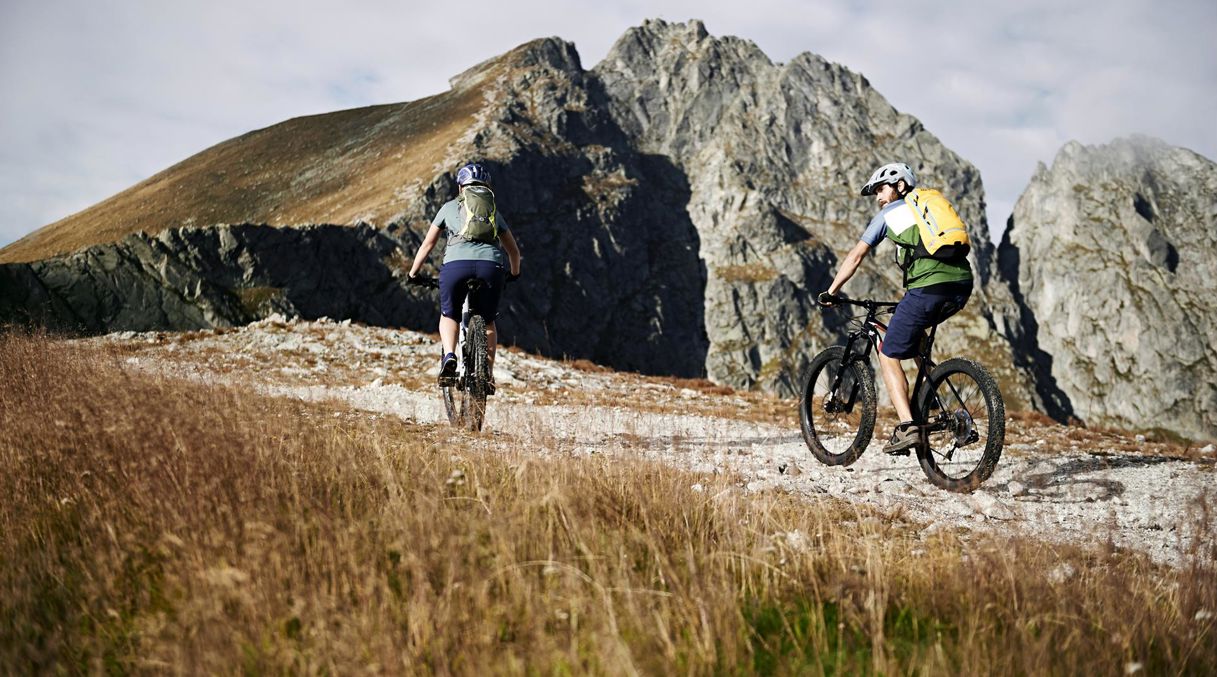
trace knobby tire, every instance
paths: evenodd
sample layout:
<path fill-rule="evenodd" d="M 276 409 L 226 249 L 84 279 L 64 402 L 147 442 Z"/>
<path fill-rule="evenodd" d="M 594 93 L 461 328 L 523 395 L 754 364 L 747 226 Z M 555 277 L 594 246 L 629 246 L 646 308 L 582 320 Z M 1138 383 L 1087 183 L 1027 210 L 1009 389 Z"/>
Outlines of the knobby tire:
<path fill-rule="evenodd" d="M 917 454 L 922 470 L 933 485 L 950 491 L 971 492 L 992 475 L 1003 449 L 1005 428 L 1004 402 L 996 382 L 986 369 L 974 361 L 962 358 L 952 358 L 937 366 L 915 398 L 918 420 L 927 422 L 927 436 L 917 448 Z M 935 421 L 949 421 L 948 429 L 932 430 Z M 967 443 L 974 431 L 977 441 Z"/>
<path fill-rule="evenodd" d="M 490 377 L 487 338 L 484 318 L 475 314 L 470 317 L 466 331 L 466 344 L 467 354 L 464 396 L 464 418 L 467 429 L 476 432 L 481 430 L 484 420 Z"/>
<path fill-rule="evenodd" d="M 823 465 L 846 466 L 856 462 L 872 439 L 876 416 L 876 392 L 873 370 L 863 355 L 856 355 L 848 364 L 839 389 L 839 399 L 851 402 L 850 411 L 831 413 L 825 410 L 824 403 L 827 392 L 836 374 L 842 367 L 841 362 L 846 350 L 841 345 L 823 350 L 815 357 L 805 371 L 801 381 L 799 408 L 803 438 L 809 450 Z"/>
<path fill-rule="evenodd" d="M 453 391 L 456 389 L 454 385 L 443 385 L 441 388 L 442 397 L 447 417 L 451 425 L 458 427 L 462 426 L 462 418 L 460 408 Z"/>

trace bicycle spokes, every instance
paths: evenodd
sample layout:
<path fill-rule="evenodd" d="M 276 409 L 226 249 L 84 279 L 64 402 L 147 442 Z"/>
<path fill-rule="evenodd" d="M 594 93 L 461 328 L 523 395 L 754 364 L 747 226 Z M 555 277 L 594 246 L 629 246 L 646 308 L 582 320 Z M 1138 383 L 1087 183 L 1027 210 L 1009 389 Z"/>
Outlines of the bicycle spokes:
<path fill-rule="evenodd" d="M 920 414 L 925 422 L 926 440 L 918 455 L 923 468 L 932 482 L 945 488 L 956 490 L 970 490 L 990 475 L 1000 454 L 1004 438 L 1004 405 L 995 382 L 984 368 L 970 360 L 954 359 L 945 363 L 934 371 L 921 398 Z"/>
<path fill-rule="evenodd" d="M 830 348 L 816 357 L 803 377 L 800 401 L 800 414 L 804 438 L 810 451 L 822 462 L 831 465 L 847 465 L 857 459 L 870 441 L 875 417 L 875 395 L 873 377 L 868 365 L 862 361 L 855 361 L 844 367 L 840 361 L 845 351 L 841 348 Z"/>

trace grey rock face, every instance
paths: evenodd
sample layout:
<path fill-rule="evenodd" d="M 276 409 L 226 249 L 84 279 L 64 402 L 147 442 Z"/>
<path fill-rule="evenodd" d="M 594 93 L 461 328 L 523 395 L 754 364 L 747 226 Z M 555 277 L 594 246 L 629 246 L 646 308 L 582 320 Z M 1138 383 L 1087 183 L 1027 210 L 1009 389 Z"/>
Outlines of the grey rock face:
<path fill-rule="evenodd" d="M 1010 335 L 1022 352 L 1038 351 L 1039 382 L 1057 391 L 1054 415 L 1072 415 L 1091 423 L 1126 427 L 1170 429 L 1190 436 L 1217 436 L 1217 260 L 1217 165 L 1195 153 L 1141 136 L 1093 148 L 1070 142 L 1059 153 L 1050 169 L 1041 165 L 1015 207 L 1011 223 L 998 252 L 1002 277 L 1014 290 L 1023 309 L 1024 323 Z"/>
<path fill-rule="evenodd" d="M 497 204 L 511 225 L 524 259 L 521 280 L 507 289 L 500 310 L 499 331 L 506 341 L 541 354 L 588 359 L 620 369 L 694 377 L 704 375 L 707 346 L 703 320 L 705 272 L 698 255 L 700 238 L 686 211 L 691 192 L 684 174 L 664 157 L 638 153 L 606 110 L 599 84 L 582 69 L 573 45 L 556 39 L 536 41 L 452 79 L 453 87 L 477 87 L 492 105 L 484 108 L 446 164 L 453 168 L 475 159 L 485 163 L 493 175 Z M 444 173 L 389 228 L 417 238 L 443 202 L 456 195 L 451 173 Z"/>
<path fill-rule="evenodd" d="M 650 21 L 626 33 L 593 72 L 604 84 L 613 117 L 643 152 L 666 156 L 687 175 L 691 193 L 687 211 L 701 238 L 700 255 L 709 274 L 704 299 L 709 351 L 706 364 L 711 379 L 738 386 L 758 386 L 792 395 L 799 373 L 816 351 L 843 338 L 843 315 L 825 315 L 815 306 L 814 297 L 829 286 L 840 255 L 851 249 L 877 208 L 872 199 L 859 197 L 858 190 L 876 166 L 895 160 L 910 162 L 923 185 L 938 187 L 953 200 L 972 232 L 978 285 L 989 277 L 993 251 L 984 214 L 983 190 L 978 171 L 944 146 L 915 119 L 895 110 L 862 76 L 807 52 L 784 64 L 775 64 L 750 41 L 709 36 L 700 22 L 678 24 Z M 976 355 L 977 351 L 1009 358 L 1008 348 L 987 319 L 987 296 L 984 290 L 976 294 L 968 312 L 939 335 L 942 351 Z M 902 283 L 889 246 L 878 248 L 845 289 L 851 295 L 897 298 Z"/>

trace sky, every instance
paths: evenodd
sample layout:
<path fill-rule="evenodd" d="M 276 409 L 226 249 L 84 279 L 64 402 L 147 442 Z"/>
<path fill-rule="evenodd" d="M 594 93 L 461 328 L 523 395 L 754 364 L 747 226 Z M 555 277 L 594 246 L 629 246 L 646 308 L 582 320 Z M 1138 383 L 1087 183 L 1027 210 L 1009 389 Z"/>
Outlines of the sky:
<path fill-rule="evenodd" d="M 713 36 L 733 35 L 753 41 L 774 61 L 784 62 L 808 50 L 863 74 L 893 106 L 920 119 L 927 129 L 982 172 L 991 227 L 1001 227 L 1040 161 L 1048 164 L 1069 139 L 1097 145 L 1129 134 L 1147 134 L 1217 159 L 1217 2 L 1210 0 L 1024 0 L 1002 3 L 961 0 L 912 2 L 906 15 L 899 4 L 834 0 L 752 0 L 741 2 L 534 0 L 447 3 L 406 1 L 221 0 L 0 0 L 0 246 L 83 209 L 216 143 L 293 117 L 376 104 L 414 100 L 447 90 L 450 76 L 534 38 L 557 36 L 575 44 L 586 69 L 598 64 L 621 33 L 651 17 L 680 22 L 700 18 Z"/>

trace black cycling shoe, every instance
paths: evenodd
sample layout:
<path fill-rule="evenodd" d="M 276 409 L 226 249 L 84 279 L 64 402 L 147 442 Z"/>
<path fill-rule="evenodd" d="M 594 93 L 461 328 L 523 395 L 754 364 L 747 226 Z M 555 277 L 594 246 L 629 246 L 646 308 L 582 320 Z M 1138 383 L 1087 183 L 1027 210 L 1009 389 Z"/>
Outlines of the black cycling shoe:
<path fill-rule="evenodd" d="M 454 353 L 447 353 L 441 361 L 441 369 L 439 375 L 441 379 L 452 377 L 456 375 L 457 367 L 457 359 Z"/>
<path fill-rule="evenodd" d="M 919 426 L 911 422 L 898 424 L 894 429 L 889 443 L 883 447 L 882 451 L 887 454 L 897 456 L 906 456 L 910 454 L 910 450 L 918 445 L 921 440 L 921 431 Z"/>

